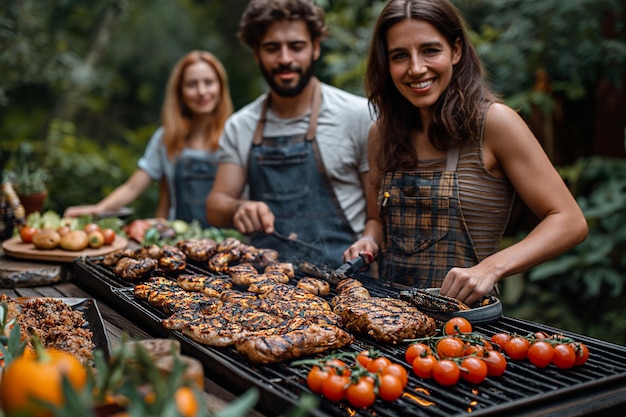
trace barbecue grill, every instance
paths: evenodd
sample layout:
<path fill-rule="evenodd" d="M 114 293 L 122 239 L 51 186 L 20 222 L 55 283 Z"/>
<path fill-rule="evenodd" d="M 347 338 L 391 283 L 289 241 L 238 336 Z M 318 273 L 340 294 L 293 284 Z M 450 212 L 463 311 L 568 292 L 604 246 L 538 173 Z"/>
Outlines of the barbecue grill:
<path fill-rule="evenodd" d="M 525 334 L 541 331 L 551 334 L 561 333 L 586 344 L 591 352 L 586 365 L 568 370 L 559 370 L 552 365 L 541 370 L 527 361 L 508 361 L 506 373 L 501 377 L 488 377 L 483 383 L 476 385 L 461 381 L 452 387 L 442 387 L 432 380 L 422 380 L 410 372 L 409 382 L 402 398 L 391 403 L 377 399 L 373 406 L 364 410 L 357 410 L 342 402 L 332 402 L 322 398 L 318 409 L 311 414 L 318 417 L 342 416 L 451 416 L 468 414 L 482 416 L 505 415 L 588 415 L 593 412 L 606 412 L 626 403 L 626 347 L 532 322 L 504 316 L 494 322 L 473 325 L 475 331 L 489 337 L 498 332 Z M 306 376 L 311 366 L 292 366 L 290 362 L 267 365 L 252 364 L 230 347 L 216 348 L 200 344 L 178 331 L 168 331 L 160 324 L 165 314 L 147 303 L 134 298 L 132 283 L 122 281 L 109 269 L 88 258 L 80 258 L 73 263 L 76 283 L 89 291 L 95 291 L 109 303 L 143 326 L 155 337 L 171 337 L 180 341 L 183 352 L 202 361 L 207 376 L 238 396 L 251 387 L 259 388 L 260 395 L 257 410 L 268 415 L 279 415 L 295 405 L 303 394 L 310 392 L 306 384 Z M 358 352 L 368 349 L 377 349 L 394 361 L 404 363 L 405 344 L 391 345 L 381 344 L 359 335 L 353 344 L 344 348 L 339 352 Z M 367 277 L 359 277 L 373 296 L 398 296 L 396 290 Z M 188 265 L 187 273 L 213 274 L 201 266 Z"/>

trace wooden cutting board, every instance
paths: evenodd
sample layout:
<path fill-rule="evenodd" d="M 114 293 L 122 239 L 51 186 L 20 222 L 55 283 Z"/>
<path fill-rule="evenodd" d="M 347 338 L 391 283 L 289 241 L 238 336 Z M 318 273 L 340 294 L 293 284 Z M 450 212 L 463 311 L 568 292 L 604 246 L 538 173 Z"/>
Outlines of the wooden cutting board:
<path fill-rule="evenodd" d="M 60 249 L 45 250 L 36 248 L 32 243 L 23 243 L 18 235 L 7 240 L 2 243 L 2 248 L 5 254 L 14 258 L 56 262 L 73 262 L 75 258 L 87 256 L 102 256 L 126 247 L 128 243 L 127 239 L 117 235 L 112 245 L 106 245 L 96 249 L 90 248 L 80 251 L 71 251 Z"/>

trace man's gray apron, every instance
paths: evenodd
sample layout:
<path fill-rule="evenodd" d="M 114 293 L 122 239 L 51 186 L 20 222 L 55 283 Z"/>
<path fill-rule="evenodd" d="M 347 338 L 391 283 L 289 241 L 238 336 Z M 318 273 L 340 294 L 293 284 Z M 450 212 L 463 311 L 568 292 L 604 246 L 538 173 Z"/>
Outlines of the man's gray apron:
<path fill-rule="evenodd" d="M 249 159 L 248 181 L 250 188 L 250 200 L 264 201 L 275 215 L 275 231 L 284 238 L 269 234 L 259 233 L 251 236 L 251 242 L 255 247 L 277 249 L 283 259 L 293 262 L 304 261 L 336 267 L 342 263 L 343 252 L 355 241 L 356 237 L 342 211 L 325 171 L 315 137 L 316 128 L 321 104 L 321 88 L 318 79 L 313 79 L 315 86 L 312 109 L 308 130 L 305 134 L 269 137 L 263 136 L 263 132 L 270 96 L 266 99 L 253 141 Z M 292 241 L 283 237 L 293 237 L 302 242 Z"/>

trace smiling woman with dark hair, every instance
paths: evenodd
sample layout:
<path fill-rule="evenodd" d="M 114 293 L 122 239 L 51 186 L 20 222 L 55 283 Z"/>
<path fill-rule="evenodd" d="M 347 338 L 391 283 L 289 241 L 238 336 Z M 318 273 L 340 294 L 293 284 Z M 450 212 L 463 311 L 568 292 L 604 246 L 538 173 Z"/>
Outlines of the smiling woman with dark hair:
<path fill-rule="evenodd" d="M 368 218 L 379 220 L 365 235 L 380 243 L 379 276 L 401 286 L 440 287 L 442 293 L 470 304 L 493 290 L 500 279 L 528 269 L 562 253 L 584 240 L 587 234 L 587 225 L 581 210 L 531 131 L 518 114 L 495 97 L 485 80 L 482 64 L 467 35 L 462 17 L 449 0 L 390 0 L 382 11 L 375 25 L 369 55 L 365 83 L 370 104 L 379 119 L 370 133 L 369 150 L 370 182 Z M 503 250 L 498 250 L 516 192 L 542 221 L 521 241 Z M 346 258 L 366 249 L 361 239 L 346 252 Z"/>

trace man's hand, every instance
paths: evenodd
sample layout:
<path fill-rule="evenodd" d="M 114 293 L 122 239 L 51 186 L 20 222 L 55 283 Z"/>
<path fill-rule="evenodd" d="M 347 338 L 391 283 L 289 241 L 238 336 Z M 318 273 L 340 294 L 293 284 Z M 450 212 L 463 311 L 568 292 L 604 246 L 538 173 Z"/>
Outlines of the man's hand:
<path fill-rule="evenodd" d="M 233 217 L 233 224 L 235 228 L 245 235 L 263 231 L 266 233 L 273 233 L 274 229 L 274 223 L 275 217 L 265 202 L 251 201 L 243 201 L 237 209 Z"/>

